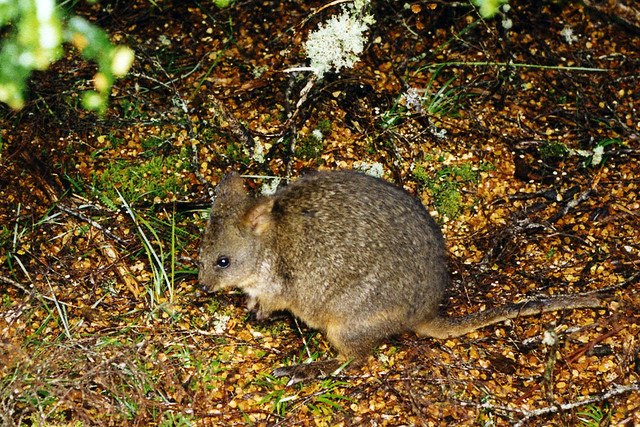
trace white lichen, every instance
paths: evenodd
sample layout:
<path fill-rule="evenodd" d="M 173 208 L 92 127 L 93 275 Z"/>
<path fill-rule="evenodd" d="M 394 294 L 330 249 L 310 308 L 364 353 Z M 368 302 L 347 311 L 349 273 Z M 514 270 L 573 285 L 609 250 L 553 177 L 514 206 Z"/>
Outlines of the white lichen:
<path fill-rule="evenodd" d="M 222 334 L 226 332 L 227 326 L 230 320 L 230 316 L 226 314 L 214 313 L 213 318 L 214 316 L 213 323 L 213 329 L 216 334 Z"/>
<path fill-rule="evenodd" d="M 575 40 L 576 42 L 577 38 L 573 33 L 572 27 L 566 26 L 561 30 L 560 34 L 570 46 Z"/>
<path fill-rule="evenodd" d="M 276 192 L 281 181 L 281 178 L 277 177 L 270 180 L 269 179 L 265 179 L 262 185 L 261 190 L 261 194 L 264 196 L 270 196 L 276 193 Z"/>
<path fill-rule="evenodd" d="M 408 89 L 404 94 L 403 92 L 403 97 L 408 108 L 418 113 L 422 113 L 423 109 L 422 105 L 423 99 L 418 89 L 412 87 Z"/>
<path fill-rule="evenodd" d="M 593 152 L 592 163 L 593 166 L 599 165 L 602 161 L 604 152 L 604 147 L 603 145 L 599 145 L 594 148 Z"/>
<path fill-rule="evenodd" d="M 310 66 L 321 79 L 324 73 L 331 70 L 338 72 L 344 68 L 351 68 L 359 59 L 359 55 L 363 52 L 367 37 L 365 33 L 368 29 L 370 24 L 374 22 L 370 15 L 362 15 L 361 12 L 367 3 L 360 2 L 350 7 L 343 7 L 342 12 L 339 16 L 333 16 L 323 25 L 321 24 L 317 30 L 310 33 L 304 47 L 307 55 L 310 60 Z"/>
<path fill-rule="evenodd" d="M 311 134 L 312 137 L 317 141 L 322 141 L 324 137 L 324 136 L 321 130 L 319 129 L 314 129 Z"/>
<path fill-rule="evenodd" d="M 553 346 L 557 341 L 557 336 L 555 332 L 551 331 L 545 331 L 543 335 L 543 338 L 542 343 L 548 346 Z"/>
<path fill-rule="evenodd" d="M 378 178 L 382 178 L 384 172 L 384 168 L 382 164 L 378 162 L 369 163 L 363 162 L 358 163 L 354 163 L 354 168 L 368 175 Z"/>

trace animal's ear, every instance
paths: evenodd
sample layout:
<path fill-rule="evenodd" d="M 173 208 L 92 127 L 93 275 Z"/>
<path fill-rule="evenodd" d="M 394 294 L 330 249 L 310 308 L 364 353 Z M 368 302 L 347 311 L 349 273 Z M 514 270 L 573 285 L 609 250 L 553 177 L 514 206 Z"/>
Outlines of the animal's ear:
<path fill-rule="evenodd" d="M 272 197 L 269 197 L 260 199 L 248 209 L 241 219 L 240 224 L 242 227 L 256 235 L 260 235 L 270 228 L 273 222 L 272 211 L 275 199 Z"/>
<path fill-rule="evenodd" d="M 239 174 L 235 172 L 232 172 L 225 175 L 216 188 L 215 191 L 217 197 L 222 197 L 236 195 L 245 195 L 245 190 L 242 179 Z"/>

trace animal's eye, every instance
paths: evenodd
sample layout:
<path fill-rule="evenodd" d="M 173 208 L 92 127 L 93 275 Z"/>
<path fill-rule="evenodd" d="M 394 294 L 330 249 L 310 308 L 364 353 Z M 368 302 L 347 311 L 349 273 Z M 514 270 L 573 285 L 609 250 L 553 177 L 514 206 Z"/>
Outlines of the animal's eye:
<path fill-rule="evenodd" d="M 225 268 L 229 266 L 230 265 L 230 261 L 228 257 L 226 256 L 222 256 L 218 258 L 216 262 L 216 265 L 221 268 Z"/>

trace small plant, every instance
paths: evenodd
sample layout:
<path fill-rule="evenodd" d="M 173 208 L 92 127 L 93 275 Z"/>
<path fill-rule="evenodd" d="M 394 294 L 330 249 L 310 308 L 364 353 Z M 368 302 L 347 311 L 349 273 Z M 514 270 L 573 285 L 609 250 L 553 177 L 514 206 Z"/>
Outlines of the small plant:
<path fill-rule="evenodd" d="M 428 172 L 422 165 L 417 165 L 412 172 L 413 176 L 419 181 L 425 184 L 431 192 L 436 210 L 441 214 L 453 219 L 457 217 L 463 209 L 462 202 L 462 196 L 460 192 L 460 187 L 467 183 L 477 183 L 478 171 L 468 164 L 464 164 L 453 167 L 443 167 L 433 175 Z"/>
<path fill-rule="evenodd" d="M 193 272 L 183 267 L 176 259 L 176 255 L 181 252 L 186 244 L 193 236 L 176 226 L 177 216 L 175 211 L 171 212 L 161 212 L 168 219 L 164 220 L 159 217 L 146 216 L 135 210 L 121 193 L 115 188 L 125 212 L 130 216 L 134 224 L 142 245 L 141 249 L 135 256 L 142 254 L 146 255 L 151 273 L 145 286 L 145 290 L 148 297 L 150 307 L 159 307 L 175 319 L 180 317 L 167 308 L 165 302 L 171 305 L 174 301 L 177 276 L 184 274 L 193 274 Z"/>
<path fill-rule="evenodd" d="M 284 379 L 274 379 L 269 375 L 265 375 L 264 377 L 252 382 L 252 384 L 261 386 L 268 390 L 267 394 L 259 401 L 255 404 L 260 405 L 267 403 L 272 403 L 272 412 L 285 417 L 289 412 L 305 404 L 309 411 L 318 417 L 325 417 L 333 415 L 336 411 L 343 412 L 347 412 L 341 403 L 346 402 L 356 402 L 352 398 L 339 393 L 340 387 L 350 386 L 349 383 L 330 377 L 324 379 L 320 382 L 307 385 L 300 384 L 295 387 L 300 391 L 296 393 L 287 392 L 288 388 L 282 389 Z"/>
<path fill-rule="evenodd" d="M 124 120 L 137 120 L 142 121 L 147 119 L 147 114 L 142 111 L 142 106 L 139 99 L 130 100 L 126 98 L 124 98 L 119 101 L 119 103 L 123 113 L 122 115 Z"/>
<path fill-rule="evenodd" d="M 317 159 L 321 155 L 325 145 L 324 142 L 324 136 L 322 132 L 317 129 L 312 132 L 312 133 L 301 139 L 296 149 L 296 156 L 306 160 Z"/>
<path fill-rule="evenodd" d="M 458 186 L 450 181 L 444 181 L 443 183 L 434 185 L 431 187 L 434 194 L 434 202 L 438 211 L 449 218 L 456 219 L 462 209 L 462 196 L 458 190 Z"/>
<path fill-rule="evenodd" d="M 205 311 L 207 314 L 211 314 L 211 315 L 215 313 L 220 309 L 221 305 L 218 299 L 214 298 L 210 298 L 205 306 Z"/>
<path fill-rule="evenodd" d="M 226 157 L 231 164 L 240 163 L 244 165 L 248 165 L 250 163 L 251 159 L 248 153 L 243 148 L 241 145 L 231 140 L 227 146 L 225 154 Z"/>
<path fill-rule="evenodd" d="M 410 88 L 405 92 L 398 96 L 392 107 L 381 115 L 381 128 L 386 129 L 391 128 L 401 121 L 412 111 L 421 114 L 428 114 L 438 116 L 455 116 L 458 110 L 458 106 L 461 99 L 470 95 L 463 94 L 459 88 L 451 86 L 452 82 L 456 79 L 456 75 L 452 77 L 447 81 L 435 93 L 431 93 L 433 84 L 436 78 L 443 66 L 440 66 L 432 75 L 425 89 Z"/>
<path fill-rule="evenodd" d="M 429 174 L 426 170 L 423 165 L 419 164 L 413 169 L 412 174 L 417 180 L 425 184 L 426 184 L 431 178 Z"/>
<path fill-rule="evenodd" d="M 558 160 L 566 157 L 569 153 L 568 147 L 564 144 L 556 142 L 550 142 L 541 146 L 538 151 L 541 156 L 546 160 Z"/>
<path fill-rule="evenodd" d="M 307 406 L 311 411 L 319 416 L 325 416 L 332 415 L 335 411 L 346 412 L 341 403 L 344 402 L 352 403 L 356 401 L 352 398 L 338 393 L 339 387 L 349 386 L 349 383 L 338 381 L 329 377 L 323 381 L 319 386 L 320 391 L 318 391 L 314 401 L 307 404 Z"/>
<path fill-rule="evenodd" d="M 604 410 L 600 408 L 595 405 L 591 404 L 586 406 L 584 410 L 577 412 L 578 419 L 581 421 L 581 425 L 585 427 L 597 427 L 605 425 L 609 425 L 611 416 L 610 412 L 606 404 Z"/>
<path fill-rule="evenodd" d="M 112 201 L 116 201 L 118 197 L 115 191 L 117 189 L 132 203 L 136 203 L 140 201 L 159 199 L 163 199 L 167 196 L 169 192 L 175 192 L 178 184 L 178 179 L 174 176 L 166 176 L 163 170 L 165 164 L 165 160 L 162 156 L 158 156 L 140 165 L 131 165 L 125 162 L 116 162 L 109 166 L 108 169 L 98 175 L 98 188 L 102 190 Z"/>
<path fill-rule="evenodd" d="M 407 112 L 407 107 L 403 105 L 399 102 L 403 95 L 401 95 L 396 98 L 396 100 L 391 108 L 383 112 L 380 117 L 380 126 L 384 129 L 389 129 L 395 126 L 406 116 Z"/>
<path fill-rule="evenodd" d="M 111 87 L 116 79 L 125 76 L 134 60 L 133 50 L 123 46 L 113 46 L 103 30 L 82 18 L 76 16 L 66 19 L 53 0 L 30 1 L 20 0 L 8 0 L 3 2 L 0 8 L 0 28 L 10 27 L 9 35 L 2 39 L 0 54 L 0 100 L 16 110 L 22 108 L 28 79 L 34 70 L 45 70 L 53 62 L 59 59 L 63 53 L 62 44 L 66 42 L 74 45 L 86 59 L 96 61 L 99 68 L 93 79 L 94 90 L 86 91 L 83 95 L 83 105 L 86 109 L 104 112 Z"/>
<path fill-rule="evenodd" d="M 318 122 L 317 126 L 317 130 L 318 130 L 325 136 L 329 135 L 331 133 L 332 129 L 332 125 L 331 121 L 327 119 L 323 119 Z"/>
<path fill-rule="evenodd" d="M 188 149 L 183 147 L 179 153 L 167 156 L 156 155 L 148 160 L 134 165 L 128 162 L 122 161 L 113 162 L 104 170 L 96 174 L 94 185 L 94 194 L 109 207 L 120 204 L 118 192 L 122 194 L 128 202 L 134 204 L 142 201 L 149 202 L 154 202 L 165 199 L 185 191 L 180 173 L 191 164 L 185 160 L 188 156 Z"/>
<path fill-rule="evenodd" d="M 286 390 L 275 390 L 270 392 L 264 397 L 255 404 L 258 405 L 262 405 L 268 402 L 272 404 L 272 412 L 273 412 L 283 417 L 286 413 L 290 402 L 299 399 L 299 396 L 296 394 L 288 394 Z"/>
<path fill-rule="evenodd" d="M 226 8 L 235 3 L 235 0 L 234 1 L 230 0 L 215 0 L 214 2 L 216 6 L 222 9 L 222 8 Z"/>
<path fill-rule="evenodd" d="M 436 93 L 432 95 L 430 94 L 432 85 L 435 79 L 442 67 L 441 67 L 433 73 L 427 85 L 422 101 L 422 108 L 431 114 L 442 116 L 451 116 L 456 114 L 458 102 L 461 96 L 458 90 L 454 87 L 450 87 L 451 83 L 456 79 L 456 76 L 451 77 Z"/>
<path fill-rule="evenodd" d="M 163 151 L 161 150 L 166 150 L 170 149 L 171 145 L 168 139 L 154 136 L 150 136 L 150 137 L 142 139 L 140 141 L 142 149 L 145 150 L 141 154 L 142 157 L 149 158 L 160 155 Z M 190 149 L 187 147 L 183 147 L 180 153 L 179 158 L 186 159 L 188 155 L 187 151 Z M 185 162 L 178 160 L 179 163 L 185 163 Z"/>
<path fill-rule="evenodd" d="M 484 18 L 490 18 L 494 16 L 498 11 L 500 7 L 508 2 L 508 0 L 471 0 L 475 5 L 479 7 L 479 11 L 480 15 Z"/>
<path fill-rule="evenodd" d="M 1 225 L 0 226 L 0 247 L 5 246 L 10 240 L 12 233 L 12 231 L 3 224 Z"/>
<path fill-rule="evenodd" d="M 158 425 L 161 427 L 189 427 L 193 425 L 192 420 L 193 417 L 182 413 L 176 413 L 172 411 L 167 411 L 163 413 L 163 417 L 161 421 Z"/>

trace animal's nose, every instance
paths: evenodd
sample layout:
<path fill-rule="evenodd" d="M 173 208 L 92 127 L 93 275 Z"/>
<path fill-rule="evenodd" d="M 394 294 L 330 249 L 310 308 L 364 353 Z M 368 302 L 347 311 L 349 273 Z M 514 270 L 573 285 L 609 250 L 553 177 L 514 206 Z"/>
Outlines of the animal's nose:
<path fill-rule="evenodd" d="M 208 296 L 209 294 L 208 290 L 206 288 L 202 283 L 198 283 L 197 289 L 195 291 L 196 298 L 203 298 Z"/>

